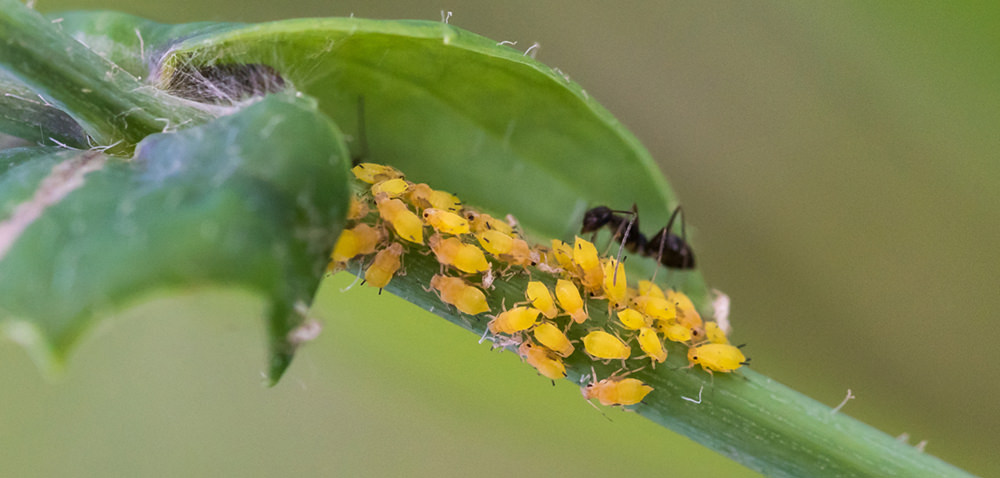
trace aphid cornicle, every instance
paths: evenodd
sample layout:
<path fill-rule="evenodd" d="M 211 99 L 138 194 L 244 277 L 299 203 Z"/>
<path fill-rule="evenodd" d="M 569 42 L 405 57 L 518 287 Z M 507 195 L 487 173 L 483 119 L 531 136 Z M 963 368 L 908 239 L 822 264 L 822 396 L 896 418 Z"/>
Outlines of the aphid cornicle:
<path fill-rule="evenodd" d="M 381 218 L 385 221 L 389 223 L 398 236 L 405 240 L 419 244 L 423 244 L 423 221 L 413 212 L 399 199 L 391 199 L 385 193 L 381 193 L 375 196 L 375 202 Z"/>
<path fill-rule="evenodd" d="M 595 398 L 604 406 L 616 406 L 633 405 L 642 401 L 654 388 L 637 379 L 627 378 L 610 377 L 596 382 L 592 382 L 580 389 L 586 401 Z"/>
<path fill-rule="evenodd" d="M 502 312 L 491 320 L 488 324 L 489 331 L 494 334 L 501 333 L 510 335 L 531 328 L 537 321 L 540 311 L 532 307 L 516 307 Z"/>
<path fill-rule="evenodd" d="M 490 309 L 486 301 L 485 294 L 479 289 L 466 283 L 463 279 L 456 277 L 451 277 L 438 274 L 432 277 L 430 285 L 439 292 L 441 300 L 446 303 L 453 305 L 461 312 L 471 315 L 476 315 L 485 312 L 489 312 Z"/>
<path fill-rule="evenodd" d="M 710 372 L 714 371 L 727 373 L 735 370 L 744 365 L 748 364 L 749 361 L 738 347 L 726 344 L 718 344 L 711 343 L 692 347 L 688 350 L 688 359 L 692 366 L 697 364 L 702 366 L 702 368 Z"/>
<path fill-rule="evenodd" d="M 619 359 L 624 360 L 629 358 L 631 354 L 631 348 L 619 338 L 609 333 L 602 330 L 594 330 L 583 337 L 583 341 L 586 352 L 593 357 L 601 359 Z"/>
<path fill-rule="evenodd" d="M 394 242 L 386 248 L 377 253 L 372 263 L 365 272 L 365 283 L 370 286 L 380 288 L 386 287 L 401 266 L 400 258 L 403 253 L 403 248 L 401 244 Z"/>

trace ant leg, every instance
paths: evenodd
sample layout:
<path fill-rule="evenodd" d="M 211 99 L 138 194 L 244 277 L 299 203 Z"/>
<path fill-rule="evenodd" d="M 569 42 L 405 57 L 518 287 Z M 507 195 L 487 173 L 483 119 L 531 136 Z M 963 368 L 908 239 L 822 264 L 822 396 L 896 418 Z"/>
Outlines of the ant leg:
<path fill-rule="evenodd" d="M 357 165 L 368 158 L 369 153 L 367 140 L 365 114 L 364 96 L 359 96 L 358 100 L 357 115 L 357 131 L 359 143 L 359 150 L 358 154 L 352 157 L 352 167 Z"/>

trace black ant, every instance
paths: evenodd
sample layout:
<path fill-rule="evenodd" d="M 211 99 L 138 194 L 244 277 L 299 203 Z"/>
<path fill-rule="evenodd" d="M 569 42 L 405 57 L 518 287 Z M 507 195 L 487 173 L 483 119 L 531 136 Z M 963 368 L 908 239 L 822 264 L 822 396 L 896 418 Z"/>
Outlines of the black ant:
<path fill-rule="evenodd" d="M 587 211 L 584 215 L 581 233 L 594 232 L 606 226 L 613 230 L 613 239 L 623 244 L 629 251 L 648 257 L 654 257 L 665 267 L 676 269 L 692 269 L 696 266 L 693 250 L 686 241 L 686 232 L 682 209 L 679 205 L 673 212 L 666 226 L 648 240 L 638 229 L 639 220 L 637 208 L 634 204 L 630 211 L 613 210 L 604 206 L 598 206 Z M 681 220 L 681 237 L 671 232 L 674 221 L 679 215 Z M 628 219 L 623 215 L 632 215 Z"/>

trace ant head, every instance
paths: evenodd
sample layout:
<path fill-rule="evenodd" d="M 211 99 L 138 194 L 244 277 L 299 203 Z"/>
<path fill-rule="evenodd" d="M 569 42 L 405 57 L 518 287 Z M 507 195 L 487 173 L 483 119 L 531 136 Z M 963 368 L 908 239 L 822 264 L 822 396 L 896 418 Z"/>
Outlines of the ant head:
<path fill-rule="evenodd" d="M 598 206 L 587 211 L 584 215 L 582 223 L 581 233 L 584 233 L 596 231 L 609 222 L 615 217 L 614 211 L 607 207 L 603 206 Z"/>

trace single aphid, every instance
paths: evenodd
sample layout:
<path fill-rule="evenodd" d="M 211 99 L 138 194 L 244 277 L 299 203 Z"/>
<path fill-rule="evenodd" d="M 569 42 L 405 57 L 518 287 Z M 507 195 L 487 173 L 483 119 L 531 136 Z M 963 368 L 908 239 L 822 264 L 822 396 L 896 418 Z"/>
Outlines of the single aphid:
<path fill-rule="evenodd" d="M 373 196 L 384 193 L 391 198 L 396 198 L 402 196 L 407 190 L 408 186 L 408 182 L 401 178 L 394 178 L 377 182 L 371 186 L 371 192 Z"/>
<path fill-rule="evenodd" d="M 401 264 L 400 258 L 403 253 L 403 248 L 400 243 L 394 242 L 386 248 L 377 253 L 372 263 L 365 272 L 365 280 L 367 285 L 374 287 L 381 288 L 385 287 L 400 268 Z"/>
<path fill-rule="evenodd" d="M 490 230 L 497 231 L 512 237 L 516 235 L 512 226 L 508 223 L 492 217 L 488 214 L 475 211 L 467 208 L 463 213 L 466 218 L 470 223 L 472 230 L 477 233 L 481 233 Z"/>
<path fill-rule="evenodd" d="M 640 295 L 632 298 L 632 307 L 642 312 L 646 315 L 655 319 L 662 320 L 675 320 L 677 316 L 677 310 L 676 305 L 667 299 L 651 296 Z"/>
<path fill-rule="evenodd" d="M 538 342 L 562 357 L 569 357 L 576 349 L 565 334 L 557 326 L 550 322 L 544 321 L 533 328 L 533 333 L 535 338 Z"/>
<path fill-rule="evenodd" d="M 510 254 L 513 247 L 514 238 L 502 232 L 494 230 L 488 230 L 476 233 L 475 236 L 484 250 L 496 257 Z"/>
<path fill-rule="evenodd" d="M 539 281 L 530 281 L 527 285 L 525 293 L 526 299 L 531 302 L 532 306 L 540 310 L 545 317 L 551 319 L 555 318 L 558 314 L 558 310 L 555 304 L 552 296 L 545 284 Z"/>
<path fill-rule="evenodd" d="M 511 250 L 505 257 L 509 263 L 524 267 L 535 266 L 540 259 L 539 254 L 531 248 L 525 240 L 517 237 L 512 238 L 512 246 Z"/>
<path fill-rule="evenodd" d="M 485 294 L 479 289 L 470 285 L 462 279 L 457 277 L 451 277 L 438 274 L 432 277 L 430 285 L 439 292 L 441 300 L 446 303 L 453 305 L 461 312 L 471 315 L 476 315 L 481 313 L 490 311 L 489 307 L 486 301 Z"/>
<path fill-rule="evenodd" d="M 612 259 L 605 261 L 603 271 L 603 286 L 604 294 L 609 302 L 609 307 L 618 308 L 625 306 L 627 297 L 627 289 L 625 268 L 623 262 Z"/>
<path fill-rule="evenodd" d="M 468 221 L 460 216 L 452 212 L 435 208 L 428 208 L 423 211 L 423 217 L 427 224 L 434 228 L 438 232 L 455 235 L 470 233 L 470 227 Z"/>
<path fill-rule="evenodd" d="M 669 340 L 675 342 L 686 342 L 692 340 L 692 333 L 691 329 L 679 324 L 674 320 L 663 321 L 658 319 L 656 322 L 656 326 L 659 330 Z"/>
<path fill-rule="evenodd" d="M 556 298 L 559 305 L 576 323 L 583 323 L 589 316 L 585 309 L 583 300 L 575 284 L 569 280 L 559 279 L 555 287 Z"/>
<path fill-rule="evenodd" d="M 706 336 L 710 343 L 721 344 L 729 344 L 728 338 L 717 323 L 713 321 L 706 321 L 704 328 Z"/>
<path fill-rule="evenodd" d="M 457 213 L 461 211 L 462 207 L 460 200 L 452 194 L 447 192 L 433 189 L 424 183 L 416 184 L 410 183 L 405 196 L 408 201 L 414 206 L 422 209 L 429 208 L 434 208 Z"/>
<path fill-rule="evenodd" d="M 540 311 L 532 307 L 516 307 L 502 312 L 491 320 L 488 325 L 489 331 L 494 334 L 501 333 L 510 335 L 530 328 L 535 325 Z"/>
<path fill-rule="evenodd" d="M 638 330 L 649 325 L 649 322 L 642 313 L 632 308 L 627 308 L 618 312 L 617 316 L 621 324 L 628 329 L 633 330 Z"/>
<path fill-rule="evenodd" d="M 574 270 L 573 257 L 573 247 L 563 241 L 556 239 L 551 239 L 552 249 L 552 254 L 556 261 L 558 266 L 566 270 Z"/>
<path fill-rule="evenodd" d="M 378 244 L 382 239 L 381 231 L 377 228 L 364 224 L 359 224 L 350 229 L 346 229 L 342 231 L 331 255 L 331 259 L 335 262 L 340 263 L 347 261 L 359 255 L 364 255 L 374 253 Z"/>
<path fill-rule="evenodd" d="M 397 235 L 405 240 L 419 244 L 423 244 L 423 221 L 413 212 L 399 199 L 391 199 L 383 193 L 374 196 L 377 208 L 381 217 L 384 221 L 388 222 Z"/>
<path fill-rule="evenodd" d="M 490 269 L 490 265 L 480 248 L 472 244 L 465 244 L 456 237 L 442 238 L 439 234 L 435 234 L 429 238 L 428 243 L 439 263 L 451 266 L 465 273 L 484 273 Z"/>
<path fill-rule="evenodd" d="M 631 348 L 619 338 L 607 332 L 600 330 L 594 330 L 583 337 L 583 341 L 586 352 L 593 357 L 601 359 L 619 359 L 624 360 L 629 358 L 631 354 Z"/>
<path fill-rule="evenodd" d="M 553 380 L 564 378 L 566 375 L 565 366 L 562 360 L 544 347 L 537 346 L 528 341 L 524 341 L 518 349 L 518 354 L 527 362 L 531 365 L 542 375 Z"/>
<path fill-rule="evenodd" d="M 644 327 L 639 330 L 638 341 L 640 348 L 647 356 L 653 360 L 653 365 L 664 362 L 667 357 L 667 352 L 663 345 L 662 341 L 653 328 L 648 327 Z"/>
<path fill-rule="evenodd" d="M 681 291 L 668 290 L 666 294 L 667 300 L 675 305 L 677 312 L 677 322 L 691 329 L 703 329 L 703 322 L 701 317 L 694 305 L 688 296 Z"/>
<path fill-rule="evenodd" d="M 400 171 L 390 166 L 373 163 L 361 163 L 351 169 L 357 179 L 372 184 L 386 180 L 398 178 L 403 178 L 404 176 Z"/>
<path fill-rule="evenodd" d="M 356 221 L 361 219 L 368 215 L 369 211 L 369 207 L 367 202 L 361 199 L 356 196 L 352 195 L 349 205 L 347 217 L 348 221 Z"/>
<path fill-rule="evenodd" d="M 726 373 L 731 372 L 739 368 L 743 365 L 749 364 L 749 361 L 738 347 L 726 344 L 717 344 L 711 343 L 690 348 L 688 352 L 688 359 L 692 366 L 699 364 L 706 370 Z"/>
<path fill-rule="evenodd" d="M 573 261 L 584 289 L 591 292 L 598 293 L 602 290 L 602 282 L 604 274 L 596 247 L 590 242 L 577 236 L 573 248 Z"/>
<path fill-rule="evenodd" d="M 581 388 L 581 392 L 586 400 L 597 399 L 603 406 L 618 406 L 633 405 L 642 401 L 654 388 L 637 379 L 631 378 L 610 377 L 597 382 L 593 382 Z"/>

